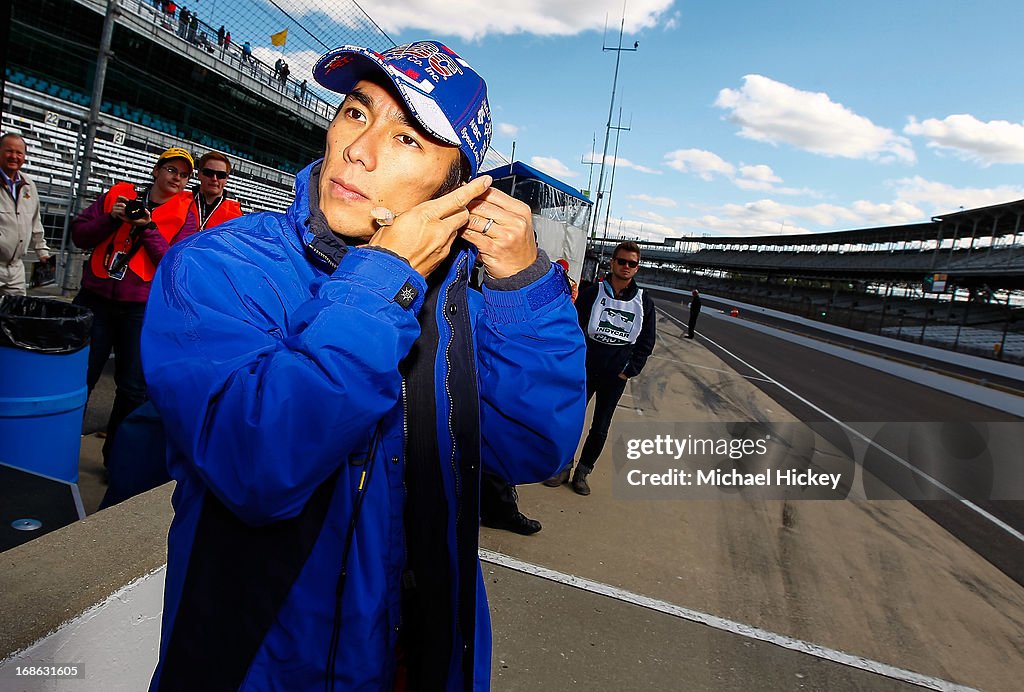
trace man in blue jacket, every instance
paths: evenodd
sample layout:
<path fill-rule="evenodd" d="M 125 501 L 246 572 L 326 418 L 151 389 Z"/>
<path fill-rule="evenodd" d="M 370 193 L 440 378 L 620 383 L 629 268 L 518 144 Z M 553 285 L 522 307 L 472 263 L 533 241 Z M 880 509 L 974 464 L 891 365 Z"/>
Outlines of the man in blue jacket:
<path fill-rule="evenodd" d="M 347 95 L 328 130 L 325 157 L 298 174 L 295 201 L 286 214 L 261 213 L 231 220 L 172 249 L 160 264 L 142 334 L 146 378 L 169 437 L 169 470 L 177 482 L 170 533 L 161 647 L 152 689 L 449 690 L 488 689 L 490 667 L 489 620 L 477 556 L 479 478 L 482 467 L 514 483 L 536 482 L 554 472 L 583 426 L 585 386 L 584 343 L 562 274 L 536 246 L 527 206 L 490 187 L 489 177 L 474 178 L 490 140 L 491 123 L 484 82 L 463 59 L 439 42 L 421 41 L 379 53 L 356 47 L 342 47 L 320 57 L 313 75 L 322 86 Z M 477 257 L 487 269 L 483 292 L 467 291 L 468 273 Z"/>

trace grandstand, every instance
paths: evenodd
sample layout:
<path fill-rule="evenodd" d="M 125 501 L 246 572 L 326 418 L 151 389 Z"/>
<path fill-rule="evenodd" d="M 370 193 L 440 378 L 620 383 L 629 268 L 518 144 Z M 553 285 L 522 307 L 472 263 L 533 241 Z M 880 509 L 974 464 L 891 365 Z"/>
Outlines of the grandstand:
<path fill-rule="evenodd" d="M 286 209 L 293 197 L 295 172 L 322 155 L 326 131 L 337 105 L 337 95 L 321 93 L 308 75 L 296 71 L 284 82 L 257 56 L 243 56 L 241 43 L 260 36 L 242 34 L 243 26 L 236 26 L 232 44 L 219 45 L 213 23 L 201 18 L 194 33 L 181 32 L 177 20 L 161 11 L 160 1 L 119 0 L 90 174 L 86 188 L 80 196 L 76 184 L 81 170 L 96 58 L 107 0 L 22 0 L 12 8 L 4 83 L 2 130 L 22 133 L 29 146 L 25 170 L 39 185 L 44 227 L 51 248 L 61 251 L 61 269 L 68 260 L 67 224 L 79 198 L 86 204 L 116 181 L 148 182 L 156 156 L 170 146 L 182 146 L 198 154 L 214 149 L 231 156 L 234 170 L 227 189 L 248 212 Z M 342 3 L 352 13 L 341 34 L 324 36 L 333 45 L 351 43 L 383 47 L 394 44 L 352 3 Z M 265 5 L 240 3 L 233 16 L 253 34 L 276 32 L 290 15 L 265 16 L 262 25 L 249 20 L 257 14 L 270 12 Z M 508 163 L 507 159 L 492 149 L 485 158 L 484 169 Z M 316 53 L 328 45 L 317 39 L 304 45 Z"/>
<path fill-rule="evenodd" d="M 668 238 L 662 243 L 641 242 L 645 268 L 644 281 L 677 288 L 699 288 L 704 292 L 829 323 L 976 354 L 1024 361 L 1024 199 L 937 217 L 926 223 L 810 234 L 746 237 L 700 237 Z M 616 241 L 604 244 L 606 257 Z"/>
<path fill-rule="evenodd" d="M 43 207 L 44 223 L 48 240 L 60 245 L 72 190 L 77 181 L 79 161 L 83 147 L 87 110 L 73 101 L 17 86 L 15 80 L 9 78 L 6 86 L 2 120 L 3 131 L 20 132 L 26 139 L 29 155 L 24 170 L 36 181 Z M 170 146 L 184 146 L 198 153 L 208 148 L 199 142 L 183 140 L 145 125 L 104 113 L 95 139 L 95 156 L 86 196 L 90 200 L 120 180 L 143 183 L 150 180 L 156 156 Z M 247 211 L 284 210 L 291 203 L 295 176 L 245 159 L 236 159 L 228 191 L 239 200 Z"/>

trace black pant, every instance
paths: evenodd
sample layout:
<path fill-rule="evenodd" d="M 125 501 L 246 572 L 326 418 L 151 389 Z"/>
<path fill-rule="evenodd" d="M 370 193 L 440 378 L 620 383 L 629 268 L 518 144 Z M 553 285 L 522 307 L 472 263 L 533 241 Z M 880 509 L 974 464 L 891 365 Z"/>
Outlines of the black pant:
<path fill-rule="evenodd" d="M 577 471 L 584 473 L 592 472 L 595 464 L 605 444 L 613 414 L 627 382 L 619 377 L 618 373 L 603 372 L 595 374 L 587 373 L 587 400 L 596 395 L 596 403 L 592 423 L 582 450 Z"/>
<path fill-rule="evenodd" d="M 76 296 L 74 303 L 93 312 L 93 318 L 87 376 L 87 386 L 90 394 L 100 378 L 112 350 L 115 357 L 115 375 L 116 392 L 107 427 L 107 436 L 102 449 L 105 463 L 112 449 L 117 429 L 123 419 L 147 400 L 147 390 L 142 368 L 140 339 L 145 307 L 145 303 L 113 301 L 84 289 Z"/>
<path fill-rule="evenodd" d="M 696 324 L 699 316 L 699 310 L 695 310 L 691 309 L 689 313 L 688 328 L 688 334 L 689 338 L 693 338 Z"/>
<path fill-rule="evenodd" d="M 482 521 L 503 521 L 513 519 L 519 511 L 517 503 L 518 498 L 516 488 L 500 476 L 484 471 L 481 475 L 480 498 L 480 513 Z"/>

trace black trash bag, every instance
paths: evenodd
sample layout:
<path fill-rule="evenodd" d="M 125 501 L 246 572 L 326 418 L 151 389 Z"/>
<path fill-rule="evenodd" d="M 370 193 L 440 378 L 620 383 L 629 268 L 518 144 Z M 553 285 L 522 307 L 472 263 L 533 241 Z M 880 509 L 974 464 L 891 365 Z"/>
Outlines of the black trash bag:
<path fill-rule="evenodd" d="M 40 260 L 33 265 L 30 282 L 31 287 L 41 287 L 51 285 L 55 283 L 56 271 L 56 258 L 52 256 L 45 260 Z"/>
<path fill-rule="evenodd" d="M 89 345 L 93 316 L 90 310 L 60 300 L 16 295 L 2 295 L 0 299 L 0 346 L 17 348 L 40 353 L 74 353 Z"/>

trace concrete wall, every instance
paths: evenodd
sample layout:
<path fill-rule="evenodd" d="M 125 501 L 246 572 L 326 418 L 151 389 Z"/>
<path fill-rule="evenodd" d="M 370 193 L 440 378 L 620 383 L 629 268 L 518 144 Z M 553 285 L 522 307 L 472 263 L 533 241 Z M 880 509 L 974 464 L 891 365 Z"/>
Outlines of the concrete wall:
<path fill-rule="evenodd" d="M 0 689 L 37 690 L 146 690 L 157 660 L 166 556 L 166 536 L 172 513 L 170 501 L 173 482 L 11 550 L 0 554 Z M 16 675 L 16 666 L 80 666 L 79 679 L 32 678 Z"/>

